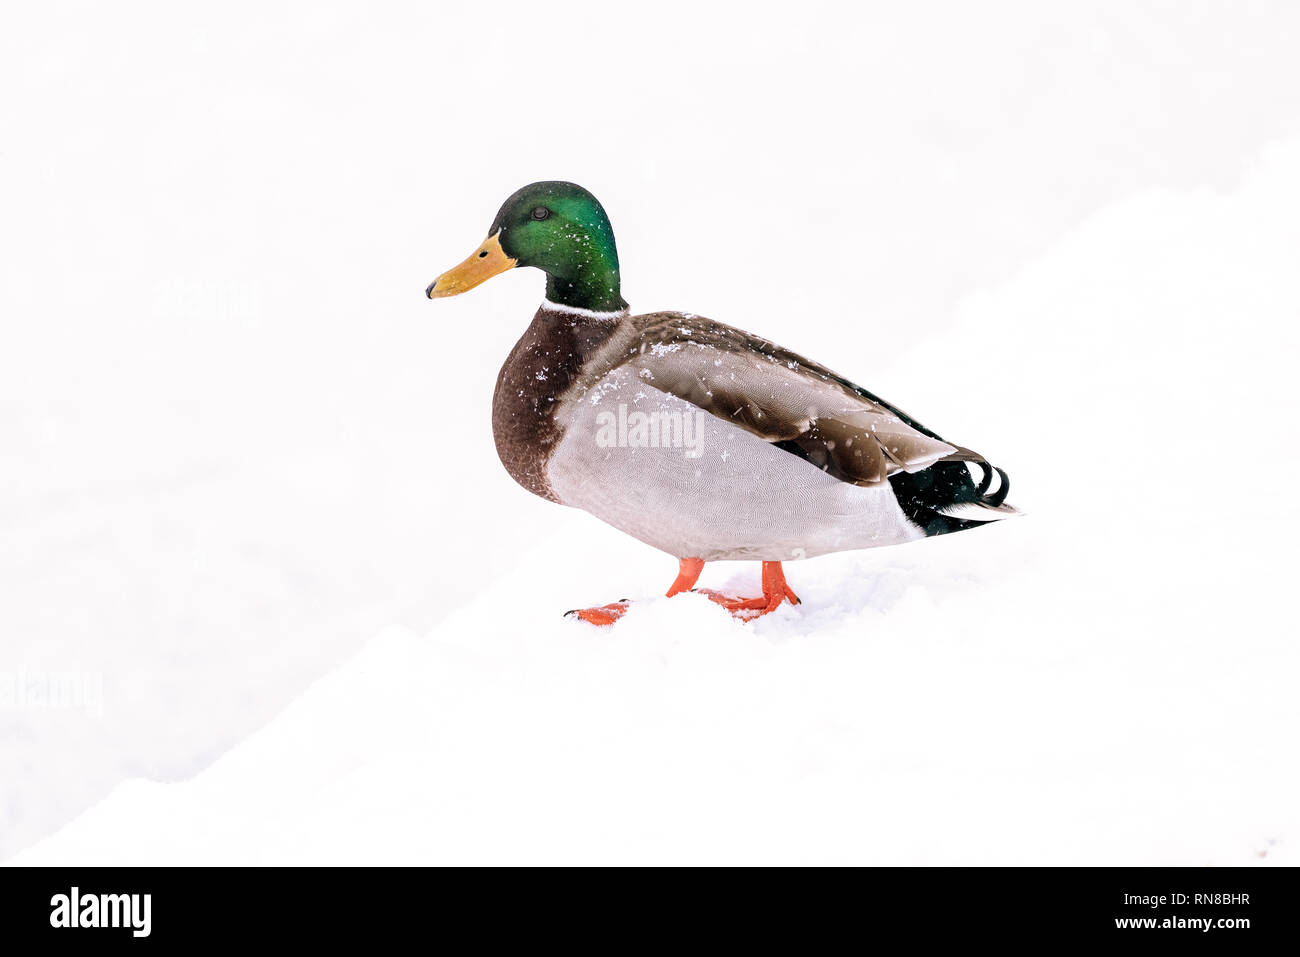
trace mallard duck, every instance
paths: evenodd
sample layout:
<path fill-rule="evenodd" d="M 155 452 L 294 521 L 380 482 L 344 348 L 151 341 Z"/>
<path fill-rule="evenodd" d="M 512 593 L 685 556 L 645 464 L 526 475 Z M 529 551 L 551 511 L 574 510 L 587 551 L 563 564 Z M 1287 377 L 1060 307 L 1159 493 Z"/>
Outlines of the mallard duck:
<path fill-rule="evenodd" d="M 496 448 L 507 471 L 525 489 L 548 500 L 584 510 L 622 531 L 679 559 L 679 570 L 667 596 L 693 589 L 706 561 L 754 560 L 762 563 L 760 598 L 704 592 L 738 618 L 752 619 L 799 600 L 785 580 L 782 563 L 839 551 L 898 544 L 984 525 L 1019 513 L 1004 502 L 1010 486 L 1005 472 L 967 448 L 949 442 L 895 406 L 827 368 L 755 335 L 687 312 L 632 314 L 621 294 L 619 261 L 610 221 L 596 196 L 572 183 L 553 181 L 527 185 L 505 200 L 481 245 L 464 262 L 439 276 L 425 291 L 430 299 L 458 295 L 513 267 L 532 266 L 547 274 L 546 297 L 499 372 L 492 406 Z M 568 613 L 594 624 L 612 625 L 629 607 L 621 601 Z"/>

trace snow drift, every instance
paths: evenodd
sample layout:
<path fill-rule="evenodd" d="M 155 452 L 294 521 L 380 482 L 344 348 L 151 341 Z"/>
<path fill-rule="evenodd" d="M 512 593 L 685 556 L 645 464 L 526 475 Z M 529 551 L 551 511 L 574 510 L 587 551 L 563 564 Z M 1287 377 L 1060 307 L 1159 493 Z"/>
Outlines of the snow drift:
<path fill-rule="evenodd" d="M 1024 518 L 942 539 L 788 565 L 788 578 L 805 603 L 743 626 L 698 595 L 656 600 L 675 565 L 580 514 L 426 636 L 392 628 L 195 779 L 170 785 L 137 779 L 14 862 L 26 864 L 309 863 L 524 863 L 1227 864 L 1295 862 L 1300 831 L 1296 641 L 1290 611 L 1297 505 L 1286 484 L 1298 467 L 1293 369 L 1300 307 L 1300 141 L 1270 151 L 1231 192 L 1146 192 L 1106 208 L 1003 286 L 966 298 L 951 329 L 872 376 L 869 321 L 844 323 L 844 351 L 822 358 L 957 441 L 975 443 L 1010 471 Z M 559 617 L 566 608 L 628 596 L 640 599 L 617 627 L 603 631 Z M 756 588 L 754 570 L 710 567 L 706 584 Z M 510 550 L 528 541 L 528 528 L 499 526 L 485 513 L 482 530 Z M 931 409 L 914 401 L 922 380 Z"/>

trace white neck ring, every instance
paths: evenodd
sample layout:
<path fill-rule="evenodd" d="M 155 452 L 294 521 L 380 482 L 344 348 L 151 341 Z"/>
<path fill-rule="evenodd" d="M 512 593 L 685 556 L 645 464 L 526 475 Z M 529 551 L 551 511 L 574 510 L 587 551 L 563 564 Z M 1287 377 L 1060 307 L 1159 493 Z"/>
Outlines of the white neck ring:
<path fill-rule="evenodd" d="M 594 319 L 618 320 L 628 316 L 628 308 L 612 311 L 598 311 L 557 303 L 544 298 L 542 308 L 548 311 Z"/>

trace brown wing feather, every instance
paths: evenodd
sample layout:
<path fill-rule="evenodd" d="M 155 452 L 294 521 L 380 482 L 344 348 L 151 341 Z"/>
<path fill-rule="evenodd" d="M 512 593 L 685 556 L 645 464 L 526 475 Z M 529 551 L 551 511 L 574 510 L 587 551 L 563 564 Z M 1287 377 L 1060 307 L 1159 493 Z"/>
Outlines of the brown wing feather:
<path fill-rule="evenodd" d="M 896 409 L 875 399 L 831 371 L 769 341 L 711 320 L 680 313 L 653 313 L 632 318 L 632 336 L 619 350 L 622 364 L 634 369 L 645 382 L 683 399 L 766 440 L 796 445 L 807 460 L 842 480 L 861 485 L 881 485 L 894 471 L 917 471 L 963 451 L 907 421 Z"/>

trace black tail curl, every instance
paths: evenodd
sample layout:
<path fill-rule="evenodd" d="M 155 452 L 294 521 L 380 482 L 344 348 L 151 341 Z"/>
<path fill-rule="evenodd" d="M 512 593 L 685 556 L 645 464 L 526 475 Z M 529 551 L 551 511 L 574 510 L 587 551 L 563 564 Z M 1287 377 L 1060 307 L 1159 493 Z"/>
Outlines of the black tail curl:
<path fill-rule="evenodd" d="M 982 460 L 977 463 L 982 471 L 982 478 L 975 490 L 979 503 L 991 507 L 1001 506 L 1005 501 L 1009 493 L 1010 487 L 1009 479 L 1005 471 Z M 994 471 L 999 477 L 1000 483 L 998 489 L 991 494 L 987 494 L 991 485 Z"/>
<path fill-rule="evenodd" d="M 971 518 L 958 518 L 945 514 L 944 510 L 959 505 L 970 504 L 996 508 L 1004 503 L 1010 488 L 1009 478 L 1003 470 L 983 460 L 971 461 L 981 469 L 981 479 L 976 485 L 966 461 L 941 461 L 926 469 L 914 473 L 898 472 L 888 478 L 904 514 L 930 537 L 981 526 L 990 522 Z M 998 488 L 991 490 L 995 471 L 999 480 Z"/>

